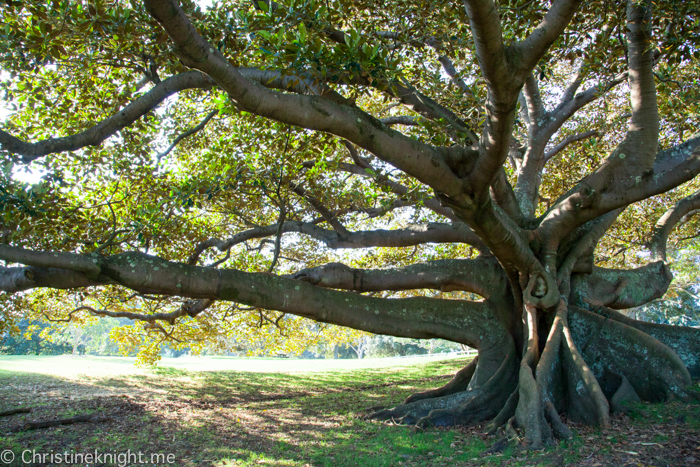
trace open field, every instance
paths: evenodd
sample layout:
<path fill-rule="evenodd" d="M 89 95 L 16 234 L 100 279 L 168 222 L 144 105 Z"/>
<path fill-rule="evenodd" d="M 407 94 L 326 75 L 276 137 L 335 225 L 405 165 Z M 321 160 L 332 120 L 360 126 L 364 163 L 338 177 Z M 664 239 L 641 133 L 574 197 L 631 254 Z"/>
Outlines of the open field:
<path fill-rule="evenodd" d="M 427 363 L 431 361 L 446 360 L 460 357 L 456 354 L 437 354 L 432 356 L 424 356 L 366 359 L 319 359 L 315 360 L 291 358 L 257 357 L 253 358 L 229 357 L 215 357 L 209 356 L 197 357 L 164 358 L 158 362 L 158 367 L 177 369 L 188 371 L 239 371 L 261 373 L 279 373 L 320 372 L 332 370 L 349 370 L 393 367 Z M 87 356 L 73 357 L 69 355 L 59 356 L 0 356 L 0 371 L 15 371 L 62 376 L 79 375 L 83 374 L 92 376 L 150 374 L 151 370 L 134 366 L 136 358 L 122 357 L 107 357 Z"/>
<path fill-rule="evenodd" d="M 327 362 L 278 359 L 178 359 L 177 366 L 166 360 L 158 370 L 135 368 L 129 359 L 111 358 L 29 357 L 0 357 L 0 411 L 21 407 L 32 407 L 32 413 L 0 417 L 0 450 L 11 449 L 16 459 L 8 465 L 29 465 L 20 458 L 43 453 L 111 453 L 115 456 L 133 454 L 123 465 L 139 465 L 135 456 L 140 452 L 148 465 L 151 454 L 171 455 L 172 465 L 185 466 L 412 466 L 492 465 L 525 466 L 549 465 L 606 466 L 673 466 L 700 465 L 700 404 L 638 405 L 629 416 L 615 416 L 612 429 L 604 431 L 575 425 L 576 439 L 541 452 L 525 453 L 511 447 L 489 455 L 484 453 L 496 440 L 483 435 L 483 427 L 415 431 L 407 427 L 371 422 L 362 418 L 373 407 L 394 405 L 413 392 L 442 385 L 468 360 L 463 358 L 443 360 L 403 359 Z M 85 414 L 108 417 L 103 421 L 32 430 L 21 429 L 29 421 L 65 418 Z M 32 465 L 62 465 L 48 460 L 42 464 L 36 457 Z M 363 368 L 339 368 L 339 365 L 367 365 Z M 102 461 L 91 465 L 121 465 Z"/>

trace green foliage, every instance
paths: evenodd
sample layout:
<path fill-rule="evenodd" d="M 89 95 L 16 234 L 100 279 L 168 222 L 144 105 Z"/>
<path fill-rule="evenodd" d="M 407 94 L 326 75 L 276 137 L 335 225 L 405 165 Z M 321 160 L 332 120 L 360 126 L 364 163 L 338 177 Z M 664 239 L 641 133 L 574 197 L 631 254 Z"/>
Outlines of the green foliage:
<path fill-rule="evenodd" d="M 71 352 L 71 347 L 69 343 L 63 342 L 55 342 L 41 337 L 41 332 L 50 326 L 46 323 L 29 324 L 31 323 L 26 319 L 19 322 L 15 332 L 5 334 L 0 341 L 0 354 L 7 355 L 61 355 Z"/>

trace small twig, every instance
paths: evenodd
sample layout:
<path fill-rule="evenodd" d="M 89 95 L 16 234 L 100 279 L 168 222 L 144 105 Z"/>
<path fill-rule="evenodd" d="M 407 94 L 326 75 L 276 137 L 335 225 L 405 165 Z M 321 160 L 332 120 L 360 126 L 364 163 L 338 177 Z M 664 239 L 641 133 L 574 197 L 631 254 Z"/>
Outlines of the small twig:
<path fill-rule="evenodd" d="M 682 87 L 682 85 L 679 81 L 671 79 L 672 78 L 662 78 L 662 77 L 659 73 L 655 72 L 653 72 L 654 76 L 661 82 L 667 83 L 668 82 L 675 84 L 679 87 Z"/>
<path fill-rule="evenodd" d="M 200 124 L 186 131 L 178 136 L 165 151 L 157 155 L 156 169 L 158 168 L 163 157 L 167 156 L 174 148 L 178 144 L 184 139 L 202 130 L 213 117 L 218 114 L 218 110 L 212 110 L 204 119 Z"/>
<path fill-rule="evenodd" d="M 115 231 L 111 233 L 104 243 L 99 246 L 93 253 L 99 254 L 105 249 L 111 246 L 117 245 L 124 242 L 115 242 L 116 238 L 119 234 L 129 232 L 129 229 L 121 229 Z M 113 213 L 113 211 L 110 204 L 109 206 Z"/>
<path fill-rule="evenodd" d="M 224 262 L 230 258 L 231 250 L 229 249 L 226 250 L 226 255 L 221 259 L 216 261 L 210 265 L 208 266 L 211 267 L 216 267 Z"/>

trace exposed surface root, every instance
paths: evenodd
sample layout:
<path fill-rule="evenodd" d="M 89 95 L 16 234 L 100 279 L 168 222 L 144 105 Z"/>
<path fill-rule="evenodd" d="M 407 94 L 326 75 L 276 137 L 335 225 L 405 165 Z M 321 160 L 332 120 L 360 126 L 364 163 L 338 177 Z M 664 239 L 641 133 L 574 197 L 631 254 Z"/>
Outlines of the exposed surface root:
<path fill-rule="evenodd" d="M 695 379 L 700 379 L 700 329 L 689 327 L 685 327 L 653 323 L 639 321 L 628 317 L 612 309 L 605 307 L 595 307 L 594 312 L 606 318 L 614 320 L 639 330 L 658 340 L 672 349 L 679 357 L 685 365 L 692 378 Z"/>
<path fill-rule="evenodd" d="M 623 413 L 627 412 L 630 403 L 642 402 L 640 398 L 625 376 L 620 376 L 621 383 L 611 399 L 610 404 L 612 413 Z"/>
<path fill-rule="evenodd" d="M 510 350 L 496 373 L 483 385 L 445 396 L 419 400 L 388 409 L 375 412 L 369 418 L 380 420 L 392 420 L 406 424 L 414 424 L 420 427 L 462 425 L 483 421 L 495 417 L 501 409 L 517 384 L 515 369 L 517 365 L 515 348 L 511 340 Z"/>
<path fill-rule="evenodd" d="M 516 424 L 525 430 L 525 444 L 535 449 L 539 449 L 552 439 L 552 432 L 545 420 L 542 408 L 540 392 L 533 371 L 539 360 L 537 321 L 537 308 L 525 306 L 523 315 L 524 331 L 527 335 L 526 351 L 520 363 L 519 378 L 519 398 L 514 417 L 508 424 Z"/>
<path fill-rule="evenodd" d="M 547 402 L 544 408 L 545 412 L 545 416 L 547 420 L 550 424 L 554 435 L 557 439 L 563 440 L 567 440 L 572 438 L 572 434 L 570 429 L 563 423 L 559 415 L 554 406 L 551 402 Z"/>
<path fill-rule="evenodd" d="M 646 333 L 615 320 L 607 319 L 601 316 L 579 308 L 571 307 L 569 318 L 571 329 L 571 335 L 582 355 L 588 363 L 593 374 L 603 387 L 615 387 L 606 378 L 613 374 L 625 377 L 642 400 L 653 402 L 662 402 L 674 397 L 686 400 L 693 396 L 684 389 L 691 384 L 691 377 L 683 362 L 673 350 Z"/>
<path fill-rule="evenodd" d="M 505 404 L 494 420 L 487 426 L 487 434 L 495 434 L 497 430 L 505 424 L 514 416 L 519 400 L 519 384 L 511 394 Z"/>
<path fill-rule="evenodd" d="M 558 439 L 570 439 L 572 435 L 568 427 L 562 422 L 557 409 L 565 410 L 565 397 L 562 383 L 563 375 L 561 352 L 563 331 L 565 321 L 568 310 L 563 299 L 559 305 L 543 351 L 536 370 L 536 379 L 546 420 L 551 426 L 554 437 Z"/>
<path fill-rule="evenodd" d="M 562 320 L 563 324 L 562 332 L 564 337 L 562 342 L 563 356 L 563 362 L 568 381 L 568 411 L 570 419 L 593 425 L 606 427 L 610 426 L 610 413 L 609 404 L 597 380 L 578 349 L 571 334 L 566 314 Z"/>
<path fill-rule="evenodd" d="M 403 404 L 407 404 L 421 400 L 446 396 L 467 390 L 467 388 L 477 368 L 478 356 L 466 366 L 455 374 L 455 376 L 445 385 L 439 388 L 422 392 L 416 393 L 408 397 Z"/>
<path fill-rule="evenodd" d="M 490 346 L 480 350 L 480 357 L 458 372 L 450 382 L 441 388 L 412 395 L 402 405 L 374 413 L 371 418 L 415 425 L 419 427 L 465 425 L 491 419 L 486 432 L 499 435 L 499 444 L 515 442 L 530 449 L 539 449 L 557 439 L 570 439 L 573 435 L 559 415 L 565 413 L 567 420 L 603 427 L 610 426 L 610 413 L 626 412 L 630 403 L 642 401 L 665 401 L 671 398 L 690 399 L 693 393 L 685 389 L 691 382 L 690 375 L 683 362 L 671 348 L 637 328 L 567 304 L 562 299 L 554 315 L 528 305 L 524 306 L 522 325 L 516 327 L 523 335 L 522 357 L 518 358 L 513 337 L 508 342 L 507 355 L 504 356 L 504 346 L 492 341 Z M 540 338 L 539 326 L 549 330 L 546 339 Z M 669 334 L 669 329 L 652 329 Z"/>

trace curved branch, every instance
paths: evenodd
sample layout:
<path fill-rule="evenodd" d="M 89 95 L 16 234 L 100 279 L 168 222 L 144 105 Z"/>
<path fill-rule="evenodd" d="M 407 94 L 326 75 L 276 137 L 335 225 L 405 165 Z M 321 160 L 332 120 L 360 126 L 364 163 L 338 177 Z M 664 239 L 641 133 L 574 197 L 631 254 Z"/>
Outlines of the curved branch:
<path fill-rule="evenodd" d="M 213 80 L 200 72 L 192 70 L 171 77 L 159 83 L 152 89 L 116 113 L 85 131 L 67 137 L 53 138 L 33 143 L 27 143 L 0 129 L 0 148 L 21 156 L 21 162 L 28 163 L 49 154 L 66 151 L 74 151 L 84 147 L 98 145 L 103 141 L 134 122 L 157 106 L 168 97 L 181 91 L 194 88 L 207 89 L 211 88 L 214 84 Z"/>
<path fill-rule="evenodd" d="M 528 127 L 529 133 L 528 144 L 519 169 L 518 178 L 515 189 L 516 196 L 523 210 L 528 216 L 532 216 L 536 210 L 542 171 L 546 163 L 550 159 L 569 144 L 582 138 L 592 136 L 596 132 L 588 132 L 567 138 L 550 152 L 545 153 L 545 149 L 551 138 L 569 119 L 574 113 L 626 79 L 626 73 L 606 83 L 600 83 L 569 99 L 565 96 L 557 108 L 550 112 L 544 112 L 539 94 L 539 86 L 536 79 L 531 75 L 527 78 L 523 93 L 525 104 L 524 113 L 528 115 Z M 529 118 L 530 113 L 540 116 L 537 118 Z"/>
<path fill-rule="evenodd" d="M 345 236 L 349 235 L 350 233 L 340 221 L 336 214 L 332 213 L 315 197 L 308 193 L 308 191 L 300 185 L 296 184 L 292 182 L 288 182 L 291 189 L 295 193 L 308 201 L 311 205 L 333 229 L 335 231 L 340 235 Z M 278 227 L 280 224 L 278 221 Z"/>
<path fill-rule="evenodd" d="M 491 185 L 490 190 L 491 196 L 497 205 L 502 208 L 505 213 L 518 225 L 522 225 L 524 218 L 522 211 L 518 203 L 514 190 L 507 177 L 506 171 L 502 168 L 498 172 Z"/>
<path fill-rule="evenodd" d="M 346 235 L 342 235 L 335 231 L 321 228 L 311 223 L 296 221 L 286 221 L 282 226 L 282 233 L 295 232 L 304 234 L 324 243 L 330 248 L 337 249 L 347 248 L 400 247 L 412 246 L 424 243 L 463 243 L 481 245 L 479 238 L 469 227 L 462 223 L 447 224 L 433 223 L 412 225 L 403 229 L 389 230 L 377 229 L 379 230 L 350 232 Z M 216 248 L 221 251 L 225 251 L 236 245 L 249 240 L 274 236 L 279 228 L 275 225 L 258 227 L 239 233 L 228 239 L 224 240 L 212 238 L 198 244 L 193 254 L 188 260 L 188 264 L 195 264 L 202 252 L 209 248 Z"/>
<path fill-rule="evenodd" d="M 350 290 L 361 292 L 396 290 L 432 289 L 443 291 L 461 290 L 476 293 L 487 299 L 492 296 L 501 297 L 505 296 L 507 280 L 498 264 L 493 258 L 479 257 L 473 260 L 439 260 L 386 269 L 364 269 L 352 268 L 340 263 L 331 263 L 321 266 L 304 269 L 289 277 L 323 287 Z"/>
<path fill-rule="evenodd" d="M 218 110 L 211 110 L 199 124 L 192 128 L 184 132 L 177 137 L 175 139 L 167 149 L 161 153 L 157 155 L 157 164 L 159 164 L 163 157 L 167 156 L 181 141 L 195 134 L 203 129 L 214 116 L 218 114 Z"/>
<path fill-rule="evenodd" d="M 531 72 L 550 47 L 565 29 L 573 17 L 583 0 L 554 0 L 551 7 L 541 22 L 532 32 L 528 37 L 514 46 L 521 56 L 522 63 L 520 65 L 522 71 L 528 74 Z"/>
<path fill-rule="evenodd" d="M 537 229 L 537 234 L 540 238 L 547 239 L 547 249 L 552 252 L 556 251 L 560 240 L 577 227 L 608 212 L 652 196 L 663 193 L 692 179 L 700 173 L 700 137 L 696 137 L 678 146 L 659 152 L 652 170 L 640 176 L 623 175 L 619 178 L 610 172 L 611 167 L 607 162 L 597 171 L 583 180 L 575 187 L 557 200 L 545 215 Z"/>
<path fill-rule="evenodd" d="M 81 306 L 73 310 L 70 315 L 78 311 L 85 310 L 96 316 L 106 316 L 114 318 L 125 318 L 133 320 L 138 320 L 153 323 L 156 321 L 165 321 L 174 326 L 176 319 L 182 316 L 187 316 L 194 317 L 207 309 L 214 304 L 214 300 L 203 299 L 201 300 L 191 300 L 185 301 L 179 309 L 175 311 L 167 313 L 155 313 L 151 314 L 131 312 L 117 312 L 101 309 L 95 309 L 89 306 Z"/>
<path fill-rule="evenodd" d="M 566 93 L 557 107 L 552 112 L 548 113 L 548 117 L 551 121 L 548 133 L 553 134 L 573 115 L 582 108 L 592 102 L 623 82 L 628 79 L 628 72 L 624 72 L 607 81 L 602 81 L 577 94 L 570 96 Z"/>
<path fill-rule="evenodd" d="M 239 108 L 261 116 L 309 129 L 331 133 L 349 140 L 375 154 L 387 162 L 414 176 L 423 182 L 443 192 L 457 194 L 462 188 L 462 181 L 452 173 L 439 149 L 416 141 L 388 128 L 376 119 L 354 107 L 344 106 L 317 96 L 305 96 L 293 94 L 284 94 L 269 90 L 247 79 L 237 71 L 219 51 L 200 36 L 175 0 L 145 0 L 146 9 L 164 28 L 174 42 L 179 58 L 188 66 L 199 69 L 213 78 Z"/>
<path fill-rule="evenodd" d="M 676 203 L 675 202 L 674 206 L 667 210 L 655 225 L 650 243 L 650 248 L 652 255 L 652 259 L 658 261 L 666 261 L 666 253 L 668 236 L 678 223 L 688 221 L 684 218 L 687 214 L 700 209 L 700 190 Z"/>
<path fill-rule="evenodd" d="M 583 305 L 604 306 L 615 309 L 625 309 L 640 306 L 663 296 L 671 283 L 672 275 L 667 265 L 661 261 L 656 261 L 642 267 L 630 270 L 619 270 L 594 267 L 592 274 L 574 274 L 571 279 L 571 303 Z"/>
<path fill-rule="evenodd" d="M 597 130 L 592 130 L 568 136 L 555 146 L 549 151 L 545 153 L 545 162 L 549 161 L 552 158 L 571 144 L 591 137 L 596 136 L 599 134 Z"/>
<path fill-rule="evenodd" d="M 577 232 L 572 233 L 567 241 L 561 245 L 560 250 L 565 252 L 564 258 L 556 268 L 558 282 L 566 287 L 565 281 L 577 267 L 577 272 L 585 272 L 590 274 L 593 270 L 593 253 L 598 242 L 622 212 L 624 208 L 621 208 L 610 212 L 580 227 Z M 556 258 L 552 257 L 547 264 L 550 266 L 556 266 L 553 262 Z M 562 293 L 568 295 L 568 290 Z"/>
<path fill-rule="evenodd" d="M 443 55 L 438 55 L 438 60 L 441 64 L 444 71 L 450 78 L 453 83 L 465 93 L 473 94 L 473 92 L 470 88 L 459 75 L 452 62 L 447 56 Z"/>
<path fill-rule="evenodd" d="M 400 196 L 406 196 L 409 192 L 408 188 L 385 177 L 378 177 L 364 169 L 372 169 L 377 173 L 370 164 L 363 163 L 363 167 L 357 164 L 340 163 L 339 168 L 340 170 L 367 178 L 372 178 L 381 186 L 386 186 L 394 193 Z M 432 197 L 423 200 L 423 205 L 434 212 L 454 221 L 459 221 L 450 208 L 443 206 L 436 198 Z"/>

